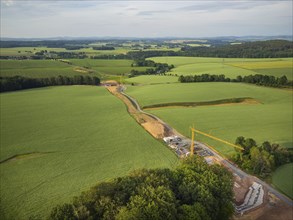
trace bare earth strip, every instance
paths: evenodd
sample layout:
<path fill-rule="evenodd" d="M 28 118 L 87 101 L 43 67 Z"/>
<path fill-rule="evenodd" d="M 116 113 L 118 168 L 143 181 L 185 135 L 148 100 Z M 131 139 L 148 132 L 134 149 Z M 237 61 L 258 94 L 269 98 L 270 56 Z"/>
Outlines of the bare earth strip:
<path fill-rule="evenodd" d="M 235 220 L 273 220 L 277 219 L 282 220 L 293 220 L 292 216 L 293 212 L 291 202 L 287 204 L 272 193 L 270 191 L 273 189 L 266 184 L 255 177 L 248 175 L 242 171 L 236 168 L 238 171 L 238 175 L 243 173 L 243 177 L 239 179 L 235 178 L 236 185 L 234 185 L 234 192 L 236 192 L 235 198 L 236 202 L 241 203 L 244 199 L 249 187 L 253 181 L 262 182 L 265 192 L 264 201 L 262 205 L 248 212 L 243 215 L 239 214 L 235 214 L 232 219 Z M 178 133 L 159 119 L 147 114 L 142 112 L 139 106 L 135 107 L 138 104 L 132 103 L 130 99 L 123 95 L 123 91 L 119 85 L 116 85 L 107 87 L 107 88 L 111 93 L 124 102 L 127 107 L 128 111 L 138 123 L 142 126 L 154 137 L 158 139 L 162 139 L 164 137 L 173 135 Z M 219 161 L 220 164 L 225 167 L 233 173 L 235 173 L 235 169 L 231 169 L 231 164 L 223 159 L 223 161 Z M 259 104 L 258 100 L 249 99 L 237 104 Z M 230 103 L 223 103 L 222 105 L 232 104 Z"/>
<path fill-rule="evenodd" d="M 145 130 L 149 132 L 153 137 L 158 138 L 162 138 L 170 135 L 168 130 L 166 129 L 164 125 L 157 120 L 146 114 L 142 113 L 135 108 L 129 99 L 128 99 L 119 92 L 117 91 L 118 87 L 119 86 L 111 86 L 107 87 L 108 91 L 124 102 L 127 107 L 128 112 L 129 112 L 138 123 L 145 128 Z"/>

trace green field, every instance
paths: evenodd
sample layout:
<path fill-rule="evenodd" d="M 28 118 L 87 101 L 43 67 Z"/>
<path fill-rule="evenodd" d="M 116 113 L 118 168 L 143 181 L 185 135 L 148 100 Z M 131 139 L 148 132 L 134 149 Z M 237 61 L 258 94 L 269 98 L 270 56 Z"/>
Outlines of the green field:
<path fill-rule="evenodd" d="M 99 43 L 95 44 L 92 44 L 88 45 L 89 47 L 76 50 L 68 50 L 64 48 L 59 48 L 37 47 L 22 47 L 4 48 L 0 48 L 0 56 L 16 56 L 14 57 L 23 56 L 31 56 L 38 52 L 47 50 L 48 52 L 52 51 L 59 52 L 81 53 L 85 53 L 88 57 L 93 56 L 110 55 L 125 54 L 130 51 L 139 51 L 132 48 L 131 47 L 132 43 L 128 44 L 130 45 L 124 44 L 123 46 L 119 47 L 115 47 L 115 50 L 95 50 L 91 47 L 95 46 L 99 46 L 106 45 L 103 43 Z M 171 49 L 166 47 L 158 47 L 157 49 L 156 45 L 152 45 L 152 48 L 148 49 L 144 49 L 140 48 L 139 49 L 144 51 L 155 50 L 170 50 L 177 51 L 181 49 L 180 47 Z"/>
<path fill-rule="evenodd" d="M 231 78 L 235 78 L 239 75 L 245 76 L 246 75 L 256 74 L 259 73 L 279 77 L 283 75 L 286 75 L 288 79 L 293 79 L 293 58 L 271 59 L 251 59 L 243 58 L 245 59 L 237 58 L 214 58 L 192 57 L 154 57 L 152 58 L 148 58 L 156 62 L 166 63 L 175 65 L 175 69 L 172 69 L 170 73 L 180 75 L 192 75 L 208 73 L 211 74 L 223 74 Z"/>
<path fill-rule="evenodd" d="M 293 177 L 292 179 L 293 173 L 293 163 L 289 163 L 291 164 L 286 164 L 280 167 L 275 171 L 274 172 L 272 177 L 272 181 L 275 186 L 287 195 L 292 198 L 293 198 Z M 292 178 L 287 178 L 290 177 Z"/>
<path fill-rule="evenodd" d="M 225 99 L 250 97 L 255 99 L 260 104 L 246 104 L 213 106 L 205 106 L 190 108 L 179 107 L 155 109 L 149 111 L 158 116 L 180 132 L 186 136 L 190 136 L 190 132 L 189 128 L 194 124 L 196 128 L 205 132 L 233 143 L 238 136 L 252 137 L 259 143 L 266 140 L 281 144 L 286 147 L 292 147 L 292 91 L 277 89 L 237 83 L 193 83 L 189 84 L 170 84 L 154 85 L 136 86 L 128 87 L 126 92 L 137 99 L 141 106 L 145 106 L 164 103 L 212 101 Z M 213 146 L 225 155 L 230 155 L 234 149 L 199 135 L 196 138 Z"/>
<path fill-rule="evenodd" d="M 70 62 L 77 66 L 88 67 L 96 71 L 97 73 L 109 75 L 120 75 L 122 74 L 127 75 L 133 69 L 140 71 L 146 71 L 144 70 L 148 67 L 130 67 L 133 62 L 132 60 L 115 60 L 95 59 L 71 59 Z"/>
<path fill-rule="evenodd" d="M 6 77 L 18 75 L 21 76 L 36 78 L 40 78 L 56 76 L 60 75 L 67 76 L 71 76 L 81 74 L 80 72 L 73 70 L 76 68 L 75 67 L 59 61 L 49 60 L 0 60 L 0 75 Z"/>
<path fill-rule="evenodd" d="M 174 83 L 178 82 L 178 77 L 174 76 L 170 76 L 152 75 L 140 75 L 142 76 L 138 76 L 126 79 L 126 83 L 130 83 L 145 84 L 155 84 L 170 83 Z"/>
<path fill-rule="evenodd" d="M 39 52 L 43 50 L 47 50 L 48 52 L 52 51 L 59 52 L 76 52 L 74 53 L 84 52 L 89 56 L 108 55 L 106 54 L 112 55 L 126 53 L 130 50 L 129 49 L 123 48 L 117 48 L 114 50 L 93 50 L 93 48 L 92 47 L 80 49 L 78 50 L 68 50 L 64 48 L 58 48 L 38 47 L 15 47 L 13 48 L 0 48 L 0 55 L 3 56 L 30 56 L 35 54 L 33 53 Z"/>
<path fill-rule="evenodd" d="M 0 76 L 13 76 L 17 75 L 29 77 L 36 78 L 48 77 L 61 75 L 66 76 L 72 76 L 81 74 L 83 75 L 88 74 L 98 76 L 102 78 L 106 78 L 117 75 L 127 75 L 133 69 L 140 71 L 144 71 L 147 67 L 130 67 L 133 61 L 129 60 L 114 60 L 92 59 L 66 59 L 73 64 L 71 65 L 60 61 L 50 60 L 0 60 Z M 88 69 L 83 68 L 88 66 Z"/>
<path fill-rule="evenodd" d="M 128 115 L 123 103 L 101 87 L 79 86 L 69 86 L 65 87 L 52 87 L 15 92 L 1 94 L 1 151 L 0 160 L 3 161 L 15 155 L 20 155 L 14 159 L 0 163 L 1 175 L 0 184 L 1 190 L 0 219 L 27 219 L 32 215 L 38 215 L 45 217 L 56 204 L 70 201 L 74 195 L 79 195 L 81 191 L 87 190 L 97 182 L 124 175 L 134 169 L 142 168 L 167 167 L 173 167 L 177 162 L 176 156 L 162 144 L 154 139 Z"/>

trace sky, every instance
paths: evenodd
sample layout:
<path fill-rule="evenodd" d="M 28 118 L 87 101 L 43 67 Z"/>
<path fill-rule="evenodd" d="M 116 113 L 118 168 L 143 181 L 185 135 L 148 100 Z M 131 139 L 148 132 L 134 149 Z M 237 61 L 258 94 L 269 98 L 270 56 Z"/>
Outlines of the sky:
<path fill-rule="evenodd" d="M 73 1 L 43 0 L 1 0 L 1 37 L 30 38 L 71 36 L 72 37 L 102 37 L 106 36 L 119 37 L 205 37 L 228 36 L 248 36 L 255 35 L 259 36 L 292 35 L 292 10 L 293 5 L 292 0 L 288 1 L 280 0 L 277 1 L 253 0 L 244 1 L 240 0 L 228 0 L 230 1 L 217 0 L 213 1 L 209 0 L 201 1 L 197 0 L 181 1 L 169 1 L 165 0 L 149 1 L 144 1 L 138 0 L 134 1 L 112 0 L 105 1 L 93 0 L 89 1 L 77 0 Z"/>

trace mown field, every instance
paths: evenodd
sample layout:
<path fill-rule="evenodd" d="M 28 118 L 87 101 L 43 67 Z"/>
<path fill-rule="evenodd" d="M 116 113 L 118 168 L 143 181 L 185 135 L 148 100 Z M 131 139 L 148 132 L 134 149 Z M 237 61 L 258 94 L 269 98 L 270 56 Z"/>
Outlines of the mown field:
<path fill-rule="evenodd" d="M 154 57 L 152 58 L 148 58 L 156 62 L 161 62 L 175 65 L 175 68 L 171 70 L 170 74 L 185 75 L 192 75 L 208 73 L 211 74 L 223 74 L 231 78 L 235 78 L 239 75 L 245 76 L 246 75 L 256 74 L 260 73 L 261 74 L 272 75 L 278 77 L 286 75 L 288 79 L 293 80 L 293 58 L 269 59 L 261 59 L 221 58 L 213 58 L 191 57 Z"/>
<path fill-rule="evenodd" d="M 213 106 L 204 106 L 188 108 L 184 107 L 174 107 L 153 109 L 148 111 L 158 116 L 180 132 L 185 135 L 190 137 L 190 126 L 194 125 L 198 129 L 233 143 L 238 136 L 252 137 L 260 143 L 266 140 L 278 143 L 286 147 L 292 147 L 292 91 L 277 89 L 237 83 L 202 83 L 180 84 L 175 84 L 150 85 L 140 86 L 129 86 L 126 92 L 137 99 L 141 106 L 145 106 L 164 103 L 212 101 L 234 98 L 242 98 L 249 97 L 254 99 L 259 104 L 253 103 L 249 103 Z M 213 146 L 219 151 L 227 156 L 234 152 L 234 149 L 197 134 L 197 139 Z"/>
<path fill-rule="evenodd" d="M 292 198 L 293 198 L 293 177 L 292 179 L 293 173 L 293 163 L 289 163 L 291 164 L 286 164 L 280 167 L 273 173 L 272 180 L 273 184 L 279 189 L 287 195 Z M 290 177 L 292 178 L 289 178 Z"/>
<path fill-rule="evenodd" d="M 1 171 L 0 188 L 1 199 L 0 206 L 0 219 L 27 219 L 31 216 L 44 218 L 56 204 L 70 201 L 72 197 L 89 188 L 99 181 L 111 179 L 115 177 L 124 175 L 134 169 L 142 168 L 171 167 L 177 163 L 177 157 L 163 145 L 154 139 L 127 114 L 124 104 L 102 87 L 80 86 L 68 86 L 66 87 L 53 87 L 6 93 L 1 94 L 1 142 L 0 167 Z M 19 156 L 9 161 L 2 162 L 15 155 Z"/>
<path fill-rule="evenodd" d="M 72 63 L 71 65 L 60 61 L 50 60 L 0 60 L 0 76 L 13 76 L 17 75 L 36 78 L 48 77 L 61 75 L 66 76 L 72 76 L 81 74 L 83 75 L 88 74 L 100 77 L 105 78 L 111 77 L 111 75 L 127 75 L 133 69 L 140 71 L 143 71 L 147 68 L 143 67 L 130 67 L 133 61 L 129 60 L 107 60 L 99 59 L 95 60 L 91 59 L 69 59 L 65 60 Z"/>

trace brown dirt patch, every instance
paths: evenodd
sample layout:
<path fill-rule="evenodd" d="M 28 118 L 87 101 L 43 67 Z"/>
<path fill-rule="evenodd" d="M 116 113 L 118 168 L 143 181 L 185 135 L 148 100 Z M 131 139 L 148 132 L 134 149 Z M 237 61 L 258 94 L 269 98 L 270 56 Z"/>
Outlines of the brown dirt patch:
<path fill-rule="evenodd" d="M 162 138 L 164 137 L 166 133 L 166 129 L 163 124 L 146 114 L 139 112 L 132 104 L 129 99 L 117 91 L 118 86 L 110 86 L 112 87 L 107 87 L 108 91 L 110 92 L 118 98 L 122 100 L 126 106 L 128 111 L 133 118 L 146 130 L 154 137 L 158 139 L 158 138 Z M 112 82 L 113 83 L 116 81 Z"/>
<path fill-rule="evenodd" d="M 85 69 L 77 67 L 73 69 L 74 71 L 82 73 L 88 73 L 89 71 Z"/>
<path fill-rule="evenodd" d="M 155 121 L 150 121 L 148 122 L 140 124 L 146 129 L 144 130 L 146 130 L 153 136 L 156 138 L 163 138 L 164 136 L 164 126 L 162 126 L 162 124 L 154 122 Z"/>
<path fill-rule="evenodd" d="M 282 202 L 278 202 L 277 204 L 273 205 L 266 203 L 261 207 L 255 210 L 245 214 L 242 216 L 234 216 L 233 220 L 293 220 L 293 212 L 292 207 L 291 207 L 287 205 Z"/>
<path fill-rule="evenodd" d="M 105 85 L 107 84 L 113 86 L 118 86 L 118 82 L 114 80 L 108 80 L 100 82 Z M 117 90 L 117 87 L 116 88 Z"/>
<path fill-rule="evenodd" d="M 242 180 L 239 176 L 235 175 L 234 176 L 234 184 L 233 189 L 235 196 L 234 198 L 235 200 L 236 205 L 241 205 L 244 201 L 246 195 L 248 191 L 250 186 L 252 185 L 252 181 L 248 178 L 242 178 Z"/>

